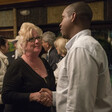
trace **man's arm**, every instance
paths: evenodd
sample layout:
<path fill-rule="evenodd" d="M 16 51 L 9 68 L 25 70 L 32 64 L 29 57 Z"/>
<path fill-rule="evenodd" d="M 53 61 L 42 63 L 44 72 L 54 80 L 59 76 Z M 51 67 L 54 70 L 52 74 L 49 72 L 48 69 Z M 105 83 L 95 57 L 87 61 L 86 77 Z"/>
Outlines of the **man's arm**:
<path fill-rule="evenodd" d="M 41 103 L 47 106 L 46 104 L 50 103 L 48 104 L 52 106 L 53 104 L 55 107 L 56 103 L 56 91 L 52 91 L 46 88 L 42 88 L 40 91 L 41 94 L 43 94 L 47 93 L 47 95 L 43 97 L 49 99 L 49 101 L 42 100 L 44 99 L 42 97 L 41 102 Z"/>

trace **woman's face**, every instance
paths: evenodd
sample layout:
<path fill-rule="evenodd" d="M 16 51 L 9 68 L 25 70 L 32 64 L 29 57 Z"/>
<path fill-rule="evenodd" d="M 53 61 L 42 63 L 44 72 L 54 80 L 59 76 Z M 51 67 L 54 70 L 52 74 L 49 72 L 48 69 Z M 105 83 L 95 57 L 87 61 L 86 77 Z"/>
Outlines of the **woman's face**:
<path fill-rule="evenodd" d="M 34 36 L 36 37 L 29 38 L 28 42 L 27 42 L 25 50 L 27 51 L 25 52 L 34 53 L 40 54 L 42 47 L 42 45 L 41 38 L 37 36 L 38 37 Z"/>

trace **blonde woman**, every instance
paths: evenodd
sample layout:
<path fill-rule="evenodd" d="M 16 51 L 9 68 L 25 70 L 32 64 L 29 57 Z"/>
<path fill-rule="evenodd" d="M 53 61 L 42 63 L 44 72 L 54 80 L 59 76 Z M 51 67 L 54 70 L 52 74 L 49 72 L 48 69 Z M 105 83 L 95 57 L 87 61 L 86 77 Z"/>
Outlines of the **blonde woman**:
<path fill-rule="evenodd" d="M 19 32 L 19 36 L 21 36 L 21 40 L 22 54 L 21 58 L 17 58 L 11 65 L 8 69 L 4 78 L 3 90 L 2 97 L 4 103 L 8 105 L 5 106 L 5 112 L 9 112 L 9 108 L 11 111 L 12 112 L 50 112 L 51 101 L 50 97 L 46 98 L 43 97 L 45 96 L 49 96 L 48 94 L 44 93 L 43 94 L 39 92 L 43 87 L 48 88 L 51 90 L 55 90 L 55 80 L 53 72 L 49 65 L 45 59 L 39 57 L 42 47 L 41 37 L 42 31 L 39 27 L 35 26 L 34 24 L 25 22 L 22 25 Z M 48 101 L 45 104 L 43 100 Z"/>
<path fill-rule="evenodd" d="M 54 45 L 58 53 L 59 56 L 60 54 L 60 61 L 57 65 L 57 69 L 54 71 L 55 81 L 56 85 L 57 83 L 58 77 L 59 73 L 58 73 L 61 66 L 61 61 L 64 56 L 65 58 L 65 56 L 67 52 L 67 51 L 65 47 L 65 46 L 68 41 L 69 40 L 62 37 L 59 37 L 55 40 Z"/>
<path fill-rule="evenodd" d="M 59 56 L 64 57 L 66 55 L 67 51 L 65 47 L 65 46 L 68 41 L 69 40 L 62 37 L 59 37 L 55 40 L 54 45 L 58 53 L 58 55 L 61 55 Z"/>

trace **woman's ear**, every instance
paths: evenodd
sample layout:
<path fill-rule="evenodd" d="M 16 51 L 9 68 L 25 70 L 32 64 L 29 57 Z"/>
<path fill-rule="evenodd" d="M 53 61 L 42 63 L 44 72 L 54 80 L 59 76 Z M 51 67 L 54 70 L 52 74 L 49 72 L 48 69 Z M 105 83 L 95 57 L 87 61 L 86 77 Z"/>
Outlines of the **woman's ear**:
<path fill-rule="evenodd" d="M 71 22 L 74 22 L 76 18 L 76 13 L 74 11 L 73 14 L 71 16 Z"/>

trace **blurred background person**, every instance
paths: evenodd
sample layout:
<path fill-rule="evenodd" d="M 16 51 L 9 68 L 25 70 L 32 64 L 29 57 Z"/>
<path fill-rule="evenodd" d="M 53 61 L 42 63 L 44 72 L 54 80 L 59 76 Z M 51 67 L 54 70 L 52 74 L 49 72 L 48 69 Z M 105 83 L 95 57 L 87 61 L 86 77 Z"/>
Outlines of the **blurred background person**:
<path fill-rule="evenodd" d="M 39 57 L 42 47 L 41 37 L 42 33 L 42 30 L 38 27 L 31 23 L 26 22 L 22 24 L 22 25 L 19 32 L 19 36 L 21 36 L 21 38 L 22 46 L 21 44 L 22 50 L 22 54 L 21 58 L 17 58 L 9 67 L 5 75 L 4 79 L 2 95 L 3 102 L 6 104 L 5 107 L 5 112 L 10 112 L 8 111 L 15 112 L 50 112 L 51 107 L 49 106 L 52 105 L 48 102 L 47 104 L 41 104 L 42 96 L 40 92 L 41 88 L 48 88 L 51 90 L 55 90 L 55 80 L 53 72 L 51 68 L 46 60 Z M 48 101 L 51 99 L 46 98 L 43 100 Z M 45 94 L 43 95 L 47 95 L 49 94 Z"/>
<path fill-rule="evenodd" d="M 60 36 L 61 37 L 56 37 L 58 38 L 54 41 L 54 45 L 60 58 L 60 61 L 64 56 L 65 58 L 65 56 L 67 52 L 66 48 L 65 47 L 65 46 L 68 41 L 68 39 L 66 39 Z"/>
<path fill-rule="evenodd" d="M 57 85 L 57 82 L 59 73 L 59 69 L 60 69 L 62 64 L 61 61 L 65 56 L 67 52 L 67 48 L 66 50 L 65 46 L 68 41 L 69 40 L 62 37 L 59 37 L 55 40 L 54 45 L 60 58 L 59 59 L 59 63 L 57 63 L 57 67 L 55 71 L 54 70 L 55 81 Z"/>
<path fill-rule="evenodd" d="M 0 35 L 0 112 L 3 112 L 4 108 L 4 106 L 2 102 L 1 95 L 2 90 L 3 80 L 5 74 L 9 63 L 8 64 L 8 60 L 5 54 L 8 52 L 9 47 L 8 42 L 5 38 L 5 37 Z"/>
<path fill-rule="evenodd" d="M 46 31 L 48 32 L 44 32 L 42 36 L 42 45 L 45 50 L 47 53 L 46 59 L 52 68 L 53 72 L 57 67 L 56 66 L 56 63 L 60 62 L 59 61 L 59 57 L 57 52 L 54 46 L 54 42 L 56 39 L 56 37 L 54 33 L 50 31 Z"/>
<path fill-rule="evenodd" d="M 21 41 L 20 37 L 21 38 L 20 36 L 16 36 L 16 38 L 12 40 L 9 40 L 10 43 L 11 41 L 12 45 L 13 43 L 14 49 L 13 51 L 9 51 L 6 55 L 8 58 L 9 64 L 10 64 L 16 59 L 22 55 Z"/>

